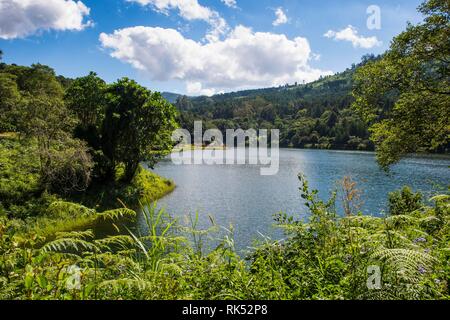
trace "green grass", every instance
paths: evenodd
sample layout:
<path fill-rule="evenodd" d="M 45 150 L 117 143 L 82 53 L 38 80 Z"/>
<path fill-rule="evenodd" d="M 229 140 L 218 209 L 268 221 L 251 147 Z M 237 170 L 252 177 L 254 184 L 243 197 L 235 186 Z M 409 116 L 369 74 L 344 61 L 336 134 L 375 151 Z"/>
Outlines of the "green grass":
<path fill-rule="evenodd" d="M 117 179 L 114 181 L 94 184 L 85 192 L 70 197 L 66 200 L 76 202 L 97 210 L 108 210 L 123 207 L 124 203 L 127 207 L 136 208 L 139 204 L 140 200 L 145 199 L 151 201 L 155 201 L 172 192 L 176 187 L 173 181 L 163 178 L 141 166 L 135 176 L 131 183 L 127 184 L 123 183 L 121 179 L 123 171 L 120 167 L 117 171 Z"/>

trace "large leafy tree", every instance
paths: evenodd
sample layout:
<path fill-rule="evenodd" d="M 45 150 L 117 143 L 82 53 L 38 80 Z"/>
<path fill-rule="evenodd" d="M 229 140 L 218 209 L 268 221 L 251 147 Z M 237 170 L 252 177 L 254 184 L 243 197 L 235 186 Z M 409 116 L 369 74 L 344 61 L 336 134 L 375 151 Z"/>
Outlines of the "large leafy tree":
<path fill-rule="evenodd" d="M 37 142 L 36 156 L 40 167 L 40 182 L 45 189 L 57 192 L 66 192 L 81 191 L 87 188 L 91 179 L 91 170 L 93 165 L 85 143 L 73 137 L 72 133 L 78 121 L 74 115 L 67 107 L 63 100 L 64 91 L 53 70 L 46 66 L 37 64 L 30 67 L 8 66 L 3 70 L 8 76 L 9 81 L 4 81 L 4 88 L 10 88 L 9 92 L 14 93 L 14 85 L 10 82 L 14 80 L 20 92 L 20 100 L 16 100 L 12 94 L 11 100 L 15 101 L 11 108 L 11 112 L 7 116 L 9 120 L 14 121 L 17 131 L 28 139 Z"/>
<path fill-rule="evenodd" d="M 20 93 L 17 85 L 15 76 L 7 73 L 0 73 L 0 132 L 7 131 L 15 131 L 16 125 L 14 118 L 13 111 L 15 106 L 19 103 L 20 99 Z"/>
<path fill-rule="evenodd" d="M 76 131 L 76 136 L 88 142 L 91 147 L 95 150 L 101 149 L 101 142 L 100 137 L 102 124 L 104 119 L 105 111 L 105 91 L 107 86 L 104 80 L 98 77 L 96 73 L 92 72 L 90 74 L 84 77 L 78 78 L 73 81 L 66 91 L 65 96 L 65 101 L 68 107 L 78 118 L 79 122 Z"/>
<path fill-rule="evenodd" d="M 131 181 L 135 174 L 140 162 L 145 161 L 151 168 L 162 157 L 170 151 L 172 146 L 171 135 L 176 126 L 176 109 L 158 93 L 150 91 L 139 85 L 135 81 L 124 78 L 109 86 L 106 96 L 107 104 L 102 136 L 103 152 L 110 161 L 111 177 L 113 177 L 115 166 L 122 163 L 125 167 L 124 181 Z"/>
<path fill-rule="evenodd" d="M 371 126 L 372 139 L 376 145 L 379 164 L 386 168 L 397 162 L 405 155 L 417 152 L 430 152 L 442 150 L 448 147 L 450 139 L 450 67 L 450 2 L 446 0 L 430 0 L 425 2 L 419 7 L 419 11 L 426 16 L 422 24 L 414 25 L 409 24 L 405 31 L 393 39 L 390 49 L 380 59 L 370 61 L 356 72 L 355 79 L 355 86 L 353 94 L 355 98 L 354 106 Z"/>
<path fill-rule="evenodd" d="M 92 161 L 85 143 L 72 137 L 73 128 L 76 126 L 77 120 L 66 107 L 61 99 L 46 95 L 42 95 L 35 97 L 30 97 L 24 100 L 20 108 L 20 120 L 19 127 L 21 132 L 28 138 L 33 139 L 37 142 L 37 153 L 36 155 L 40 165 L 40 177 L 42 186 L 47 190 L 66 193 L 76 191 L 83 191 L 88 187 L 91 180 L 91 172 L 93 165 Z"/>
<path fill-rule="evenodd" d="M 80 126 L 85 129 L 92 127 L 98 127 L 102 123 L 105 106 L 105 93 L 106 85 L 105 81 L 98 77 L 96 73 L 92 72 L 87 76 L 75 79 L 67 90 L 65 95 L 65 99 L 68 107 L 77 115 L 80 121 Z"/>
<path fill-rule="evenodd" d="M 22 70 L 18 67 L 19 72 L 18 79 L 18 84 L 21 89 L 32 96 L 43 95 L 60 99 L 62 99 L 64 94 L 64 90 L 59 81 L 57 80 L 56 75 L 53 69 L 47 66 L 39 64 L 33 64 L 30 68 L 26 68 Z"/>

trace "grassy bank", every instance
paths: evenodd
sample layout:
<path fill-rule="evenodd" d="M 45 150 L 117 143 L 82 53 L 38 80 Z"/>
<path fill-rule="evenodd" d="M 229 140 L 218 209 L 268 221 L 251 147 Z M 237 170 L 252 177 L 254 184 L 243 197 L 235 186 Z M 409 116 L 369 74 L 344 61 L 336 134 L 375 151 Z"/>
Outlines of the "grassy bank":
<path fill-rule="evenodd" d="M 175 184 L 142 167 L 140 167 L 131 183 L 124 183 L 120 181 L 124 170 L 118 169 L 117 179 L 103 184 L 93 184 L 86 192 L 68 195 L 49 193 L 41 187 L 39 179 L 39 167 L 35 158 L 36 150 L 36 145 L 32 142 L 19 141 L 17 137 L 12 135 L 7 135 L 0 137 L 0 215 L 12 220 L 22 233 L 39 238 L 51 239 L 58 233 L 62 232 L 79 231 L 95 227 L 96 223 L 117 219 L 125 215 L 128 216 L 130 212 L 125 210 L 114 210 L 122 207 L 136 208 L 141 200 L 156 201 L 174 190 Z"/>
<path fill-rule="evenodd" d="M 73 195 L 67 199 L 97 210 L 108 210 L 123 207 L 124 203 L 127 207 L 136 208 L 139 204 L 140 200 L 145 199 L 148 201 L 155 201 L 163 197 L 173 191 L 176 187 L 173 181 L 161 177 L 142 166 L 141 165 L 131 183 L 122 183 L 123 170 L 120 167 L 117 171 L 117 177 L 115 181 L 106 182 L 93 184 L 87 191 L 82 193 Z"/>

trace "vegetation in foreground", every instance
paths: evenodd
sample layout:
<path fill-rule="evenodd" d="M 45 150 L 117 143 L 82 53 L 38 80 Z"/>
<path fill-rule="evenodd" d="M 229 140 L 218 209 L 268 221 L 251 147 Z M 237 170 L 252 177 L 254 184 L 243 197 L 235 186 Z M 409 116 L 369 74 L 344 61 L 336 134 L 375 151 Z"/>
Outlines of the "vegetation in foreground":
<path fill-rule="evenodd" d="M 19 221 L 2 218 L 0 222 L 0 299 L 449 299 L 450 259 L 449 243 L 450 225 L 450 197 L 446 195 L 433 197 L 433 206 L 425 206 L 418 196 L 407 190 L 393 194 L 390 199 L 392 212 L 382 219 L 354 213 L 354 195 L 346 198 L 346 216 L 339 217 L 335 209 L 335 195 L 327 203 L 317 198 L 317 191 L 311 191 L 303 177 L 301 193 L 310 214 L 309 221 L 298 221 L 285 214 L 276 215 L 276 223 L 286 231 L 286 240 L 261 242 L 244 260 L 236 252 L 231 234 L 227 234 L 216 248 L 208 251 L 208 236 L 217 226 L 212 226 L 211 230 L 200 230 L 195 227 L 197 219 L 193 217 L 191 226 L 183 226 L 163 211 L 156 211 L 153 205 L 142 207 L 148 232 L 143 235 L 131 233 L 98 239 L 92 231 L 60 232 L 51 240 L 33 230 L 28 230 Z M 59 203 L 59 210 L 82 213 L 89 209 L 71 204 Z M 130 209 L 103 213 L 110 219 L 135 215 Z M 378 267 L 381 273 L 380 283 L 370 278 Z M 356 190 L 350 189 L 344 194 L 355 195 Z"/>

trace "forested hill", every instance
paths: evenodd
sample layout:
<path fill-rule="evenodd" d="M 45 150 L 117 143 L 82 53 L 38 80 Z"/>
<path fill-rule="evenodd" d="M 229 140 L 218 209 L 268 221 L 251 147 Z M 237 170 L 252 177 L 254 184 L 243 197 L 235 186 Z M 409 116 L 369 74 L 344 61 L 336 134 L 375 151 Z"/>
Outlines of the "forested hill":
<path fill-rule="evenodd" d="M 352 89 L 353 75 L 358 68 L 374 57 L 366 55 L 360 65 L 355 65 L 341 73 L 326 77 L 308 84 L 298 84 L 262 89 L 251 90 L 222 94 L 209 97 L 193 97 L 179 96 L 176 102 L 176 106 L 181 112 L 181 125 L 185 128 L 192 130 L 194 120 L 203 120 L 205 128 L 218 128 L 223 131 L 229 128 L 281 129 L 281 146 L 286 147 L 367 150 L 373 149 L 366 124 L 350 108 L 353 99 L 351 93 Z"/>
<path fill-rule="evenodd" d="M 168 92 L 161 92 L 161 95 L 169 102 L 173 104 L 176 103 L 177 99 L 183 95 L 181 95 L 176 93 Z"/>

